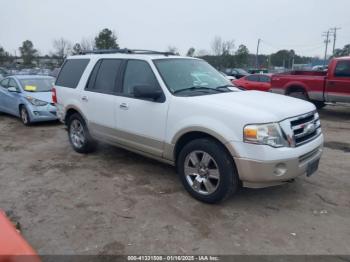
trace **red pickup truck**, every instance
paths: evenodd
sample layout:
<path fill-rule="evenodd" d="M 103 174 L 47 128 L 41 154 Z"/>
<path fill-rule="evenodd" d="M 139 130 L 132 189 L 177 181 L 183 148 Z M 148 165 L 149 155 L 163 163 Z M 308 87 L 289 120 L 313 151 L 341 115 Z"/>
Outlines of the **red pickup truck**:
<path fill-rule="evenodd" d="M 350 57 L 343 57 L 332 59 L 328 66 L 328 70 L 323 72 L 311 71 L 295 71 L 273 75 L 271 79 L 271 87 L 270 91 L 276 93 L 287 95 L 310 101 L 314 103 L 318 109 L 325 106 L 325 102 L 341 102 L 350 103 Z"/>

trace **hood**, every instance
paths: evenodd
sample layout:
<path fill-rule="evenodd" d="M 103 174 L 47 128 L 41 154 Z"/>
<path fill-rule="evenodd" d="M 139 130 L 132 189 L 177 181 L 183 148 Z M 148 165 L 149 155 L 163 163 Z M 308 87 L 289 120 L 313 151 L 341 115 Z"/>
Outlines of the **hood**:
<path fill-rule="evenodd" d="M 24 92 L 25 97 L 26 96 L 30 96 L 36 99 L 50 103 L 52 103 L 52 96 L 51 91 L 47 92 Z"/>
<path fill-rule="evenodd" d="M 215 95 L 208 95 L 193 97 L 198 103 L 217 108 L 237 114 L 244 114 L 251 121 L 258 123 L 277 122 L 289 118 L 307 113 L 316 110 L 315 106 L 311 103 L 306 101 L 286 96 L 267 92 L 255 91 L 239 91 L 237 92 L 224 93 Z"/>

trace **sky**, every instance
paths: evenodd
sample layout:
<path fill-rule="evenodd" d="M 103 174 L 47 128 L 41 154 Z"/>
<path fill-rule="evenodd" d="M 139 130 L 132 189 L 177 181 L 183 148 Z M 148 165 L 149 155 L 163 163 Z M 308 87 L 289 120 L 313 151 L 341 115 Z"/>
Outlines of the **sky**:
<path fill-rule="evenodd" d="M 181 54 L 185 54 L 190 47 L 200 50 L 211 51 L 211 43 L 216 36 L 220 36 L 224 40 L 234 40 L 236 48 L 241 44 L 246 45 L 251 53 L 255 53 L 258 39 L 261 38 L 260 53 L 267 54 L 283 49 L 294 49 L 298 54 L 312 56 L 324 56 L 324 41 L 322 33 L 332 27 L 342 27 L 338 32 L 336 46 L 341 47 L 350 42 L 350 0 L 213 0 L 74 0 L 0 0 L 1 11 L 0 16 L 0 46 L 10 53 L 18 52 L 18 48 L 24 40 L 30 39 L 42 55 L 53 51 L 53 40 L 62 37 L 74 43 L 79 42 L 84 38 L 92 39 L 104 28 L 113 29 L 118 37 L 118 42 L 121 47 L 141 49 L 165 50 L 170 46 L 176 46 Z"/>

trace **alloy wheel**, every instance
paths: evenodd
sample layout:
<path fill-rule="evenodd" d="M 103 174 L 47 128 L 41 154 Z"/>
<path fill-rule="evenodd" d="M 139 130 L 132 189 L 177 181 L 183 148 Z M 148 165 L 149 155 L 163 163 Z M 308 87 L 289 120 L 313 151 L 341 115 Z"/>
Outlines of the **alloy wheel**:
<path fill-rule="evenodd" d="M 220 172 L 218 166 L 216 162 L 212 156 L 206 152 L 197 150 L 199 151 L 194 151 L 187 155 L 184 164 L 184 171 L 187 182 L 192 188 L 195 191 L 203 195 L 209 195 L 215 192 L 219 186 L 220 180 Z"/>
<path fill-rule="evenodd" d="M 75 119 L 71 122 L 70 129 L 70 137 L 73 144 L 76 148 L 80 148 L 84 145 L 85 141 L 85 137 L 84 128 L 82 124 L 79 120 Z"/>

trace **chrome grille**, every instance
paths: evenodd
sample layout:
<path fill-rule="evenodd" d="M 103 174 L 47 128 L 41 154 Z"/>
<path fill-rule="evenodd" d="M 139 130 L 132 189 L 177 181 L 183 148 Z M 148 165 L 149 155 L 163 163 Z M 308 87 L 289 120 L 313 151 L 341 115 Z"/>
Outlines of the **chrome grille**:
<path fill-rule="evenodd" d="M 321 134 L 321 126 L 319 116 L 317 112 L 314 112 L 307 114 L 290 119 L 290 125 L 292 130 L 294 143 L 294 146 L 297 147 L 307 143 L 313 140 Z"/>

